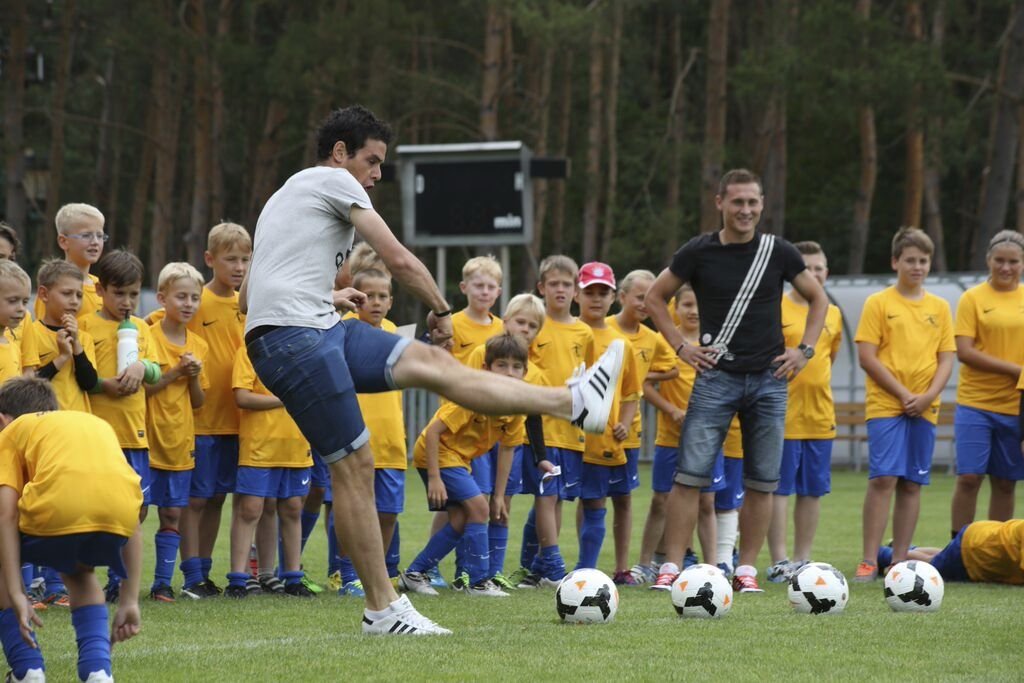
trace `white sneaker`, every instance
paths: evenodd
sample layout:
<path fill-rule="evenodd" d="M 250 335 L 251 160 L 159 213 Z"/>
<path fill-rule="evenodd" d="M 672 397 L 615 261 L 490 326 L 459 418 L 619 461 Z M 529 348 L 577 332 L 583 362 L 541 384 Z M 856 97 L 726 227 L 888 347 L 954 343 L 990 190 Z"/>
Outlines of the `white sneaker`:
<path fill-rule="evenodd" d="M 582 412 L 572 420 L 573 424 L 582 427 L 584 431 L 598 434 L 605 433 L 623 362 L 624 342 L 620 339 L 614 339 L 603 355 L 582 375 L 574 374 L 566 384 L 579 392 L 582 399 Z"/>
<path fill-rule="evenodd" d="M 114 678 L 101 669 L 100 671 L 91 672 L 87 678 L 85 683 L 113 683 Z"/>
<path fill-rule="evenodd" d="M 502 590 L 491 580 L 486 580 L 468 588 L 466 593 L 471 596 L 484 597 L 509 597 L 509 593 Z"/>
<path fill-rule="evenodd" d="M 425 573 L 407 571 L 400 573 L 398 581 L 400 589 L 409 592 L 430 596 L 438 596 L 439 594 L 431 585 L 431 578 Z"/>
<path fill-rule="evenodd" d="M 371 620 L 364 611 L 362 629 L 364 634 L 377 635 L 451 635 L 451 631 L 442 627 L 419 613 L 413 606 L 407 595 L 402 597 L 389 605 L 387 615 Z"/>
<path fill-rule="evenodd" d="M 23 678 L 17 678 L 13 675 L 13 671 L 8 673 L 4 680 L 15 683 L 45 683 L 46 679 L 44 669 L 32 668 L 27 670 Z"/>

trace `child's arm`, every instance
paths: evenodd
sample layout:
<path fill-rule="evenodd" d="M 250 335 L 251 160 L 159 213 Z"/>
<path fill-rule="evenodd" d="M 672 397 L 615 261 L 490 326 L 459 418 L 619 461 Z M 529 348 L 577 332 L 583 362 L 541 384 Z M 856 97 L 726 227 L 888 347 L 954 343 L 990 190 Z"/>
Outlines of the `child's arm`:
<path fill-rule="evenodd" d="M 491 520 L 499 523 L 503 522 L 507 523 L 508 517 L 508 510 L 505 500 L 505 494 L 507 482 L 510 475 L 513 459 L 513 447 L 499 444 L 497 465 L 493 490 L 490 502 Z"/>
<path fill-rule="evenodd" d="M 667 414 L 676 423 L 681 424 L 686 412 L 685 410 L 675 405 L 659 393 L 653 382 L 649 381 L 645 381 L 643 385 L 643 396 L 645 400 L 659 410 Z"/>
<path fill-rule="evenodd" d="M 884 366 L 878 358 L 878 345 L 869 342 L 857 341 L 859 363 L 866 374 L 884 390 L 898 399 L 900 403 L 906 405 L 907 400 L 913 397 L 910 391 L 898 381 L 889 369 Z"/>
<path fill-rule="evenodd" d="M 142 554 L 142 546 L 138 538 L 132 538 L 122 548 L 121 556 L 127 575 L 122 581 L 117 610 L 111 626 L 111 639 L 112 643 L 125 641 L 137 634 L 140 630 L 141 620 L 138 599 L 141 576 Z M 139 536 L 141 530 L 136 528 L 135 535 Z"/>
<path fill-rule="evenodd" d="M 190 369 L 194 360 L 190 353 L 186 353 L 181 356 L 177 365 L 170 368 L 167 372 L 162 374 L 156 382 L 145 385 L 145 391 L 147 396 L 152 396 L 162 391 L 169 385 L 180 378 L 189 375 Z"/>
<path fill-rule="evenodd" d="M 16 490 L 8 486 L 0 486 L 0 570 L 12 608 L 17 618 L 22 638 L 29 645 L 34 648 L 38 647 L 33 637 L 33 625 L 41 626 L 42 624 L 28 600 L 25 594 L 21 571 L 19 519 L 18 503 L 19 495 Z"/>
<path fill-rule="evenodd" d="M 922 415 L 940 394 L 951 376 L 954 352 L 938 352 L 937 357 L 937 369 L 927 390 L 921 394 L 912 396 L 904 402 L 904 409 L 906 414 L 912 417 L 918 417 Z"/>
<path fill-rule="evenodd" d="M 75 352 L 75 343 L 70 334 L 65 330 L 59 330 L 56 335 L 56 341 L 59 352 L 57 356 L 44 366 L 40 367 L 35 370 L 35 376 L 47 380 L 52 380 L 74 356 Z"/>
<path fill-rule="evenodd" d="M 660 372 L 650 371 L 645 378 L 645 382 L 651 382 L 653 383 L 665 381 L 669 381 L 678 377 L 679 371 L 677 367 L 674 367 L 667 371 Z"/>
<path fill-rule="evenodd" d="M 239 408 L 256 411 L 269 410 L 283 407 L 283 403 L 275 396 L 271 395 L 258 394 L 247 389 L 239 388 L 234 388 L 235 401 Z"/>
<path fill-rule="evenodd" d="M 427 489 L 428 501 L 432 507 L 443 508 L 447 500 L 447 492 L 440 475 L 439 458 L 439 445 L 441 435 L 449 430 L 442 420 L 433 419 L 424 431 L 425 449 L 428 480 Z"/>
<path fill-rule="evenodd" d="M 529 440 L 535 466 L 540 470 L 544 472 L 550 472 L 554 466 L 547 458 L 546 447 L 543 428 L 543 418 L 539 415 L 528 415 L 525 419 L 525 429 Z"/>
<path fill-rule="evenodd" d="M 957 356 L 959 360 L 975 369 L 996 374 L 1008 375 L 1017 378 L 1021 375 L 1022 367 L 1013 363 L 997 358 L 975 348 L 975 338 L 963 336 L 956 336 L 955 341 L 957 349 Z"/>
<path fill-rule="evenodd" d="M 637 409 L 638 401 L 637 397 L 631 400 L 620 403 L 620 408 L 617 422 L 613 425 L 612 430 L 614 438 L 618 441 L 623 441 L 629 436 L 629 430 L 635 415 Z"/>

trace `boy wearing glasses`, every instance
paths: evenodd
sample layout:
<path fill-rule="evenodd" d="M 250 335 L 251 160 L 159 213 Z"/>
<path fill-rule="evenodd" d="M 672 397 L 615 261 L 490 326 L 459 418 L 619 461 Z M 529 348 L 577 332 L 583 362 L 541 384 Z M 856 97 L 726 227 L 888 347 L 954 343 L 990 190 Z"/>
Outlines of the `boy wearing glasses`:
<path fill-rule="evenodd" d="M 83 298 L 77 317 L 81 319 L 99 310 L 103 306 L 96 291 L 97 278 L 89 272 L 91 266 L 97 262 L 102 254 L 104 246 L 109 237 L 104 231 L 105 217 L 95 206 L 82 203 L 72 203 L 62 206 L 54 218 L 58 236 L 58 245 L 65 253 L 65 259 L 80 269 L 84 275 Z M 45 314 L 45 304 L 37 298 L 34 313 L 34 319 L 41 319 Z"/>

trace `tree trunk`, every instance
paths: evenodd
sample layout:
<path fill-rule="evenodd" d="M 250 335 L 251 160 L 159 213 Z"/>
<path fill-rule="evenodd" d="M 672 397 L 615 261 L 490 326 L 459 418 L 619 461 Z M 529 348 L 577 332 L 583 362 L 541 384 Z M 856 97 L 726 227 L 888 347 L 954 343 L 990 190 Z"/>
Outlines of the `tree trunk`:
<path fill-rule="evenodd" d="M 586 165 L 586 194 L 584 202 L 582 234 L 582 258 L 584 262 L 593 261 L 597 254 L 602 182 L 601 169 L 601 150 L 604 144 L 604 136 L 603 125 L 605 117 L 604 100 L 604 59 L 605 43 L 602 31 L 604 23 L 600 17 L 595 17 L 590 38 L 589 91 L 588 125 Z"/>
<path fill-rule="evenodd" d="M 28 31 L 28 14 L 25 0 L 11 0 L 3 14 L 5 24 L 9 27 L 7 53 L 11 58 L 6 61 L 3 68 L 4 84 L 4 121 L 2 146 L 4 159 L 5 205 L 5 219 L 18 234 L 22 244 L 26 244 L 26 197 L 23 185 L 25 168 L 24 149 L 25 59 Z M 52 230 L 51 226 L 43 226 L 47 230 Z"/>
<path fill-rule="evenodd" d="M 905 181 L 902 226 L 921 227 L 921 211 L 924 182 L 924 133 L 921 120 L 921 86 L 916 82 L 911 89 L 907 110 L 906 154 L 904 180 Z M 913 0 L 907 3 L 906 14 L 906 29 L 910 40 L 919 43 L 923 41 L 923 18 L 921 4 L 918 0 Z"/>
<path fill-rule="evenodd" d="M 226 201 L 224 171 L 221 152 L 226 116 L 224 85 L 224 78 L 219 59 L 215 58 L 210 60 L 211 70 L 211 117 L 210 172 L 212 176 L 210 200 L 210 216 L 212 223 L 226 218 Z M 233 12 L 234 0 L 220 0 L 217 17 L 216 34 L 216 45 L 226 44 L 230 30 Z"/>
<path fill-rule="evenodd" d="M 209 55 L 210 47 L 204 0 L 190 0 L 189 27 L 196 45 L 193 60 L 193 177 L 192 198 L 188 233 L 186 238 L 187 260 L 192 263 L 202 263 L 207 233 L 210 227 L 210 203 L 213 155 L 211 148 L 214 143 L 213 132 L 210 63 Z"/>
<path fill-rule="evenodd" d="M 565 52 L 562 60 L 563 68 L 557 144 L 555 154 L 561 157 L 567 157 L 570 137 L 572 113 L 573 71 L 574 52 L 570 50 Z M 565 223 L 567 180 L 554 183 L 553 203 L 554 209 L 552 232 L 552 253 L 563 253 L 565 245 L 564 227 Z"/>
<path fill-rule="evenodd" d="M 1024 233 L 1024 135 L 1019 134 L 1019 145 L 1017 155 L 1016 212 L 1016 229 L 1020 232 Z M 1024 130 L 1024 104 L 1018 110 L 1018 130 Z"/>
<path fill-rule="evenodd" d="M 1010 27 L 1003 49 L 1005 67 L 996 90 L 996 109 L 990 141 L 990 159 L 979 214 L 979 223 L 973 246 L 971 264 L 974 269 L 984 269 L 987 244 L 994 233 L 1004 228 L 1019 141 L 1018 109 L 1024 89 L 1024 2 L 1017 1 L 1011 10 Z"/>
<path fill-rule="evenodd" d="M 606 109 L 606 129 L 605 142 L 608 151 L 607 160 L 607 185 L 605 201 L 604 224 L 602 228 L 600 251 L 602 261 L 606 262 L 610 260 L 614 231 L 616 226 L 618 153 L 617 116 L 619 83 L 621 70 L 621 55 L 623 12 L 623 0 L 612 0 L 612 23 L 611 48 L 609 58 Z"/>
<path fill-rule="evenodd" d="M 727 61 L 730 0 L 712 0 L 708 30 L 708 68 L 706 90 L 705 132 L 702 153 L 701 194 L 701 213 L 700 226 L 703 233 L 720 229 L 720 218 L 714 202 L 718 184 L 723 172 L 723 164 L 727 106 Z"/>
<path fill-rule="evenodd" d="M 942 117 L 933 115 L 928 118 L 923 182 L 924 210 L 924 228 L 933 241 L 935 248 L 931 269 L 936 272 L 947 272 L 948 266 L 946 255 L 940 196 L 941 183 L 942 151 L 939 142 L 943 125 Z M 945 0 L 939 0 L 936 4 L 932 22 L 932 47 L 939 61 L 942 62 L 942 49 L 945 32 Z"/>
<path fill-rule="evenodd" d="M 76 11 L 76 0 L 65 0 L 61 15 L 60 41 L 56 60 L 52 94 L 50 99 L 49 110 L 51 126 L 49 164 L 49 184 L 44 221 L 44 229 L 40 232 L 35 251 L 37 257 L 57 253 L 56 232 L 53 228 L 55 215 L 60 207 L 65 155 L 65 134 L 66 104 L 74 46 L 74 27 Z"/>
<path fill-rule="evenodd" d="M 169 241 L 175 221 L 175 205 L 174 196 L 180 136 L 180 127 L 185 80 L 179 72 L 184 63 L 184 49 L 178 49 L 172 54 L 168 54 L 168 47 L 158 42 L 154 80 L 156 88 L 156 121 L 157 147 L 155 158 L 153 218 L 150 236 L 149 263 L 149 279 L 155 285 L 161 268 L 167 263 Z M 170 8 L 166 7 L 165 16 L 170 15 Z"/>
<path fill-rule="evenodd" d="M 535 108 L 538 113 L 537 128 L 537 135 L 534 145 L 534 152 L 541 157 L 547 156 L 549 147 L 548 141 L 551 115 L 551 97 L 554 66 L 555 48 L 548 45 L 543 51 Z M 531 264 L 537 263 L 541 257 L 544 231 L 549 202 L 550 181 L 544 179 L 534 180 L 534 204 L 533 237 L 530 246 Z M 527 291 L 532 288 L 532 282 L 526 281 L 522 283 L 522 288 Z M 524 276 L 533 280 L 536 274 L 524 273 Z M 564 184 L 564 180 L 556 180 L 555 184 Z"/>
<path fill-rule="evenodd" d="M 666 178 L 666 214 L 675 225 L 679 225 L 680 211 L 680 192 L 682 181 L 682 163 L 685 115 L 685 98 L 683 94 L 680 79 L 683 71 L 682 26 L 682 11 L 676 7 L 672 14 L 672 25 L 670 35 L 670 56 L 673 75 L 673 86 L 669 103 L 669 136 L 671 148 L 671 155 L 669 159 Z"/>
<path fill-rule="evenodd" d="M 862 103 L 858 111 L 858 121 L 860 156 L 860 171 L 858 187 L 854 206 L 852 230 L 850 238 L 848 274 L 860 274 L 864 272 L 867 244 L 870 231 L 870 219 L 877 176 L 877 144 L 874 108 L 868 103 Z M 871 0 L 857 0 L 856 12 L 860 19 L 866 24 L 870 17 Z M 866 53 L 871 47 L 865 42 L 863 48 Z"/>
<path fill-rule="evenodd" d="M 246 224 L 254 227 L 264 204 L 275 190 L 277 182 L 278 155 L 281 143 L 280 136 L 281 129 L 288 117 L 288 109 L 287 104 L 278 99 L 271 99 L 267 107 L 263 129 L 253 162 L 253 174 L 246 214 Z"/>
<path fill-rule="evenodd" d="M 141 155 L 132 192 L 132 206 L 130 214 L 127 238 L 123 241 L 127 249 L 136 254 L 141 254 L 143 230 L 149 205 L 150 192 L 154 171 L 156 145 L 154 143 L 158 138 L 157 124 L 158 118 L 157 91 L 162 77 L 158 77 L 159 62 L 152 68 L 150 93 L 147 102 L 145 124 L 147 142 L 142 146 Z"/>
<path fill-rule="evenodd" d="M 488 4 L 485 25 L 481 88 L 480 113 L 480 132 L 483 139 L 489 141 L 498 139 L 498 107 L 501 88 L 502 58 L 505 36 L 505 13 L 500 3 L 493 1 Z"/>
<path fill-rule="evenodd" d="M 93 200 L 105 215 L 105 232 L 111 236 L 111 240 L 116 243 L 117 222 L 116 217 L 116 208 L 111 201 L 112 166 L 113 164 L 111 139 L 118 135 L 112 124 L 113 114 L 113 99 L 115 91 L 113 84 L 115 69 L 115 55 L 112 50 L 106 57 L 102 78 L 97 78 L 102 88 L 102 101 L 99 126 L 97 134 L 96 155 L 91 193 Z"/>

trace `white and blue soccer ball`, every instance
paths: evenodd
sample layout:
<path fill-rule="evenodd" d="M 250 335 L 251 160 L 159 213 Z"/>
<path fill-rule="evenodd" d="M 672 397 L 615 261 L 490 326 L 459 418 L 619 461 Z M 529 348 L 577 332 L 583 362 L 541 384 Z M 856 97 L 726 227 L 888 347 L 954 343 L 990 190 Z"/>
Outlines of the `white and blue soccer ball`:
<path fill-rule="evenodd" d="M 798 614 L 838 614 L 843 612 L 849 600 L 849 588 L 845 576 L 836 568 L 826 563 L 814 562 L 805 565 L 790 577 L 788 584 L 788 598 L 791 605 Z"/>
<path fill-rule="evenodd" d="M 671 599 L 676 611 L 681 617 L 694 618 L 721 618 L 730 611 L 733 601 L 733 590 L 729 581 L 718 567 L 707 564 L 697 564 L 689 567 L 681 573 L 671 587 Z"/>
<path fill-rule="evenodd" d="M 891 567 L 884 580 L 884 595 L 891 609 L 898 612 L 934 612 L 940 608 L 944 594 L 944 581 L 936 568 L 927 562 L 916 560 L 910 560 L 898 563 Z"/>
<path fill-rule="evenodd" d="M 576 569 L 569 573 L 562 579 L 555 592 L 556 610 L 561 620 L 566 623 L 581 624 L 598 624 L 612 622 L 617 612 L 619 600 L 618 590 L 612 579 L 597 569 Z"/>

